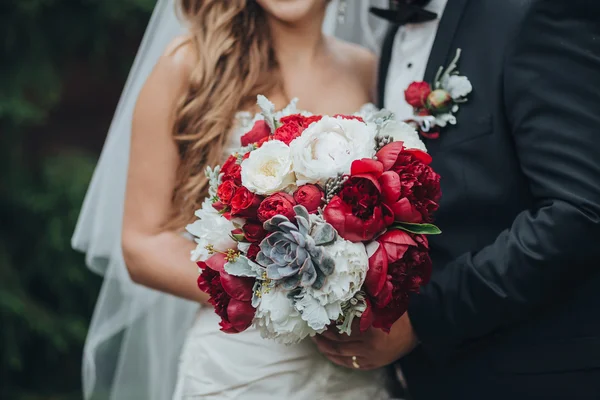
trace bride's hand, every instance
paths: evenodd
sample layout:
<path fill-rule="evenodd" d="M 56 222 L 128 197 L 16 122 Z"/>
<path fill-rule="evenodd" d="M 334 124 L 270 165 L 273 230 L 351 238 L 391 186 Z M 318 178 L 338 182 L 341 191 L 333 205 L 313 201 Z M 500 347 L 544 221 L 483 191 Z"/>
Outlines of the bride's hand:
<path fill-rule="evenodd" d="M 372 328 L 361 334 L 358 329 L 354 329 L 351 337 L 333 330 L 329 330 L 313 339 L 321 353 L 335 364 L 349 368 L 367 370 L 379 368 L 393 363 L 413 350 L 418 345 L 418 340 L 414 331 L 407 313 L 393 325 L 389 335 L 379 329 Z"/>

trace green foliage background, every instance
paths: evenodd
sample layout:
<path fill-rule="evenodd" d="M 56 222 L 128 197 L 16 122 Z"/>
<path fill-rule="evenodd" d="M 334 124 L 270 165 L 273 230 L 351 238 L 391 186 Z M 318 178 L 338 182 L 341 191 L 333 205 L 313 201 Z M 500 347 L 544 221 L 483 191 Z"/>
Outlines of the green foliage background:
<path fill-rule="evenodd" d="M 69 65 L 79 61 L 94 67 L 93 72 L 104 79 L 123 81 L 134 55 L 130 48 L 123 48 L 127 38 L 139 39 L 154 5 L 154 0 L 1 0 L 0 5 L 0 399 L 80 399 L 80 358 L 87 327 L 101 280 L 85 269 L 83 256 L 71 250 L 70 240 L 81 204 L 98 155 L 66 149 L 58 154 L 31 157 L 25 131 L 35 125 L 43 127 L 50 111 L 60 102 Z"/>

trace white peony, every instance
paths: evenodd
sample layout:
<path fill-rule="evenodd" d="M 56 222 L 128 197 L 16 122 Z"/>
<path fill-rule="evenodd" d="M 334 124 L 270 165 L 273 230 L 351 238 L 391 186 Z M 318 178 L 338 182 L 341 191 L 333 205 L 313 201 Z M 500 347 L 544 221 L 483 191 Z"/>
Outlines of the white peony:
<path fill-rule="evenodd" d="M 247 159 L 242 162 L 241 167 L 241 173 L 242 185 L 252 192 L 261 195 L 269 195 L 293 186 L 295 181 L 290 154 L 290 148 L 283 142 L 274 140 L 264 143 L 259 149 L 252 151 Z"/>
<path fill-rule="evenodd" d="M 389 120 L 382 125 L 379 135 L 384 136 L 390 136 L 395 141 L 402 141 L 406 149 L 416 149 L 427 152 L 426 146 L 420 138 L 416 129 L 407 123 L 394 120 Z"/>
<path fill-rule="evenodd" d="M 355 120 L 348 120 L 340 118 L 323 117 L 323 119 L 310 125 L 300 136 L 290 143 L 291 156 L 298 186 L 308 183 L 325 183 L 328 179 L 333 178 L 340 174 L 349 174 L 352 162 L 357 159 L 374 157 L 375 151 L 375 138 L 376 132 L 374 126 Z"/>
<path fill-rule="evenodd" d="M 333 274 L 328 276 L 323 287 L 319 289 L 307 288 L 302 294 L 302 298 L 296 301 L 295 307 L 302 313 L 302 317 L 312 329 L 319 331 L 324 329 L 329 325 L 331 320 L 336 320 L 342 313 L 342 303 L 348 301 L 359 291 L 365 280 L 368 268 L 368 258 L 365 246 L 361 243 L 355 243 L 339 238 L 331 245 L 323 247 L 327 255 L 335 260 L 335 268 Z"/>
<path fill-rule="evenodd" d="M 205 247 L 210 244 L 218 251 L 225 251 L 231 248 L 236 248 L 236 243 L 230 236 L 230 232 L 235 228 L 232 222 L 223 217 L 213 207 L 210 199 L 206 199 L 202 204 L 202 208 L 196 211 L 195 214 L 199 219 L 186 227 L 187 231 L 194 236 L 197 247 L 191 253 L 191 260 L 195 262 L 200 261 L 206 261 L 210 256 Z"/>
<path fill-rule="evenodd" d="M 447 91 L 454 100 L 460 99 L 466 97 L 473 89 L 471 84 L 467 77 L 455 75 L 450 76 L 445 78 L 442 83 L 442 87 Z"/>
<path fill-rule="evenodd" d="M 263 293 L 256 311 L 255 317 L 253 322 L 255 327 L 260 333 L 263 338 L 270 339 L 275 339 L 278 343 L 287 344 L 294 344 L 309 336 L 314 336 L 317 332 L 309 327 L 307 323 L 303 320 L 299 311 L 294 308 L 292 302 L 288 297 L 289 292 L 280 287 L 276 286 Z"/>

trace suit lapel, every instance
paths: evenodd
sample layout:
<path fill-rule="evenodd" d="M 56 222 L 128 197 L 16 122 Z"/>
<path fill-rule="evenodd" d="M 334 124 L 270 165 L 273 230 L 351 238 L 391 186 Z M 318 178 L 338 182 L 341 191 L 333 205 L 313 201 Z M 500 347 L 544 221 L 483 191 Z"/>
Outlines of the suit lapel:
<path fill-rule="evenodd" d="M 449 0 L 440 22 L 436 36 L 428 62 L 424 79 L 427 82 L 432 83 L 439 68 L 445 67 L 449 60 L 449 55 L 457 50 L 452 48 L 452 44 L 465 8 L 469 0 Z"/>

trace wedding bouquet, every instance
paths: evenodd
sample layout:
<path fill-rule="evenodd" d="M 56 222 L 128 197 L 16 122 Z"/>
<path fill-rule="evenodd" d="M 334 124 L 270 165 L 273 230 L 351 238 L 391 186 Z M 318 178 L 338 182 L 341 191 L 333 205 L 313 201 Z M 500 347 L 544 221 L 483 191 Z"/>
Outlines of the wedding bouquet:
<path fill-rule="evenodd" d="M 210 184 L 210 196 L 196 213 L 198 220 L 186 228 L 198 244 L 191 257 L 202 270 L 198 280 L 199 288 L 209 294 L 216 313 L 221 317 L 221 331 L 238 334 L 253 325 L 265 336 L 290 345 L 334 326 L 341 332 L 350 334 L 354 321 L 359 318 L 357 325 L 362 332 L 371 326 L 388 331 L 407 309 L 409 294 L 427 282 L 431 273 L 427 235 L 440 232 L 431 222 L 440 198 L 439 176 L 429 165 L 431 160 L 415 129 L 397 120 L 386 110 L 375 112 L 367 118 L 356 115 L 321 116 L 296 111 L 294 102 L 281 112 L 275 113 L 273 104 L 260 95 L 257 102 L 262 111 L 251 130 L 242 137 L 240 149 L 229 157 L 222 166 L 206 171 Z"/>

